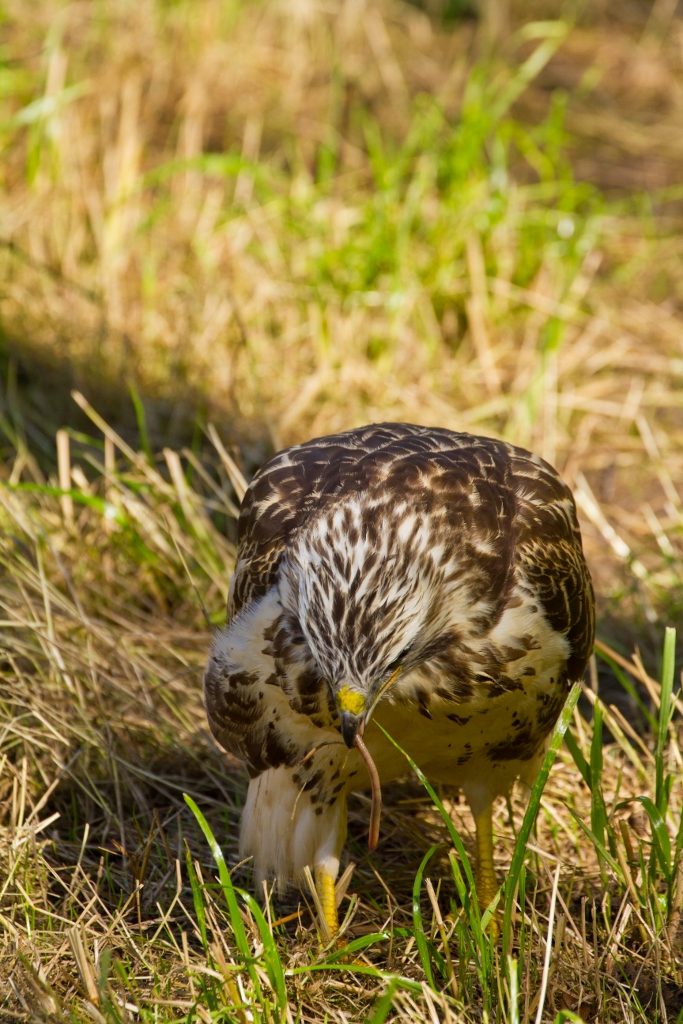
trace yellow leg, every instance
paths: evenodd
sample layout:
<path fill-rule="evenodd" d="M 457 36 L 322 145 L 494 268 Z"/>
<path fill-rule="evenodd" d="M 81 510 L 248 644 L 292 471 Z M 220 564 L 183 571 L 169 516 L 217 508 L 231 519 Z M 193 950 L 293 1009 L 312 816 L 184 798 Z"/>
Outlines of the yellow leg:
<path fill-rule="evenodd" d="M 498 891 L 498 887 L 493 860 L 493 845 L 492 806 L 475 818 L 476 834 L 476 862 L 475 879 L 478 903 L 481 913 L 485 911 Z"/>
<path fill-rule="evenodd" d="M 335 887 L 335 879 L 332 874 L 321 868 L 316 868 L 315 875 L 315 884 L 323 914 L 323 920 L 322 925 L 327 928 L 329 935 L 325 937 L 327 942 L 339 932 L 339 923 L 336 900 Z"/>

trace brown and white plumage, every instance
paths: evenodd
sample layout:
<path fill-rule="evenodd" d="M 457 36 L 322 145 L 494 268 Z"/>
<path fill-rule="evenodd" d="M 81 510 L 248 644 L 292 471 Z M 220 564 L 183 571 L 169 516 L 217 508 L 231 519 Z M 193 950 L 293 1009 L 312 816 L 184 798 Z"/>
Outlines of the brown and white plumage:
<path fill-rule="evenodd" d="M 252 780 L 242 822 L 242 850 L 253 855 L 258 874 L 298 880 L 306 864 L 336 876 L 346 829 L 346 793 L 369 784 L 359 751 L 346 747 L 360 727 L 383 782 L 405 771 L 405 762 L 374 725 L 378 720 L 431 778 L 461 787 L 477 817 L 518 777 L 531 781 L 571 683 L 582 676 L 594 641 L 593 595 L 571 493 L 555 471 L 539 457 L 497 440 L 404 424 L 380 424 L 318 439 L 278 453 L 258 472 L 245 496 L 240 517 L 238 561 L 230 590 L 227 627 L 213 645 L 205 679 L 206 713 L 217 741 L 246 763 Z M 381 687 L 397 672 L 397 678 L 366 723 L 369 709 Z"/>

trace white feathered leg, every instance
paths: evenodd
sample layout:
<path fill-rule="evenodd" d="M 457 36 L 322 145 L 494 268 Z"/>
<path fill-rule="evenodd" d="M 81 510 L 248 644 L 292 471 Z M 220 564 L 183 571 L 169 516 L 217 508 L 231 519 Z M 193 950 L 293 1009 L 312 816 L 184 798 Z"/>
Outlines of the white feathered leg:
<path fill-rule="evenodd" d="M 332 807 L 311 804 L 308 794 L 296 787 L 291 769 L 281 767 L 266 771 L 250 782 L 242 817 L 240 840 L 240 857 L 253 856 L 255 874 L 258 881 L 267 878 L 275 878 L 281 892 L 290 879 L 303 883 L 305 867 L 312 868 L 326 923 L 332 935 L 339 929 L 334 888 L 339 869 L 340 856 L 346 836 L 347 811 L 345 798 L 341 793 Z"/>

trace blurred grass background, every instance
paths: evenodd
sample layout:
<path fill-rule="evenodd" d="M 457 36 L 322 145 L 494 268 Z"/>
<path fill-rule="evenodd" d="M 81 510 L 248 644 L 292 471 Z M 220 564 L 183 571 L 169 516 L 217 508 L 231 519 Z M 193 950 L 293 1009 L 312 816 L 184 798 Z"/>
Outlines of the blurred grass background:
<path fill-rule="evenodd" d="M 0 794 L 7 808 L 0 832 L 0 923 L 6 929 L 0 964 L 12 986 L 2 1013 L 27 1020 L 246 1020 L 239 999 L 265 1021 L 276 1011 L 234 987 L 211 888 L 214 869 L 180 793 L 187 790 L 207 812 L 232 866 L 244 778 L 207 737 L 199 687 L 208 634 L 189 573 L 214 623 L 221 622 L 234 555 L 235 517 L 244 481 L 275 448 L 318 434 L 381 419 L 403 419 L 503 437 L 549 458 L 574 489 L 598 597 L 601 638 L 625 657 L 628 725 L 655 715 L 663 626 L 679 621 L 683 604 L 683 178 L 683 21 L 673 0 L 471 0 L 259 0 L 4 0 L 0 5 L 0 547 Z M 572 734 L 595 772 L 584 791 L 566 753 L 545 796 L 538 846 L 562 859 L 567 928 L 583 940 L 553 961 L 552 1002 L 593 1020 L 682 1019 L 681 963 L 673 951 L 683 898 L 679 783 L 663 812 L 675 847 L 664 917 L 646 901 L 659 899 L 643 815 L 625 818 L 636 795 L 656 790 L 650 740 L 611 744 L 603 769 L 610 813 L 598 787 L 603 768 L 589 722 L 578 716 Z M 376 870 L 381 870 L 401 952 L 371 960 L 424 982 L 410 937 L 410 888 L 419 856 L 444 833 L 420 790 L 398 786 L 386 795 L 391 831 L 374 866 L 363 846 L 365 805 L 359 797 L 350 814 L 360 932 L 384 927 Z M 287 982 L 299 1020 L 373 1019 L 474 1020 L 447 1000 L 377 1004 L 373 983 Z M 623 817 L 628 865 L 643 861 L 633 905 L 644 952 L 629 996 L 614 986 L 615 958 L 629 959 L 633 921 L 615 936 L 604 852 L 580 839 L 567 804 L 607 832 L 614 858 Z M 535 1013 L 552 879 L 535 854 L 533 908 L 521 991 L 527 1016 Z M 292 971 L 316 953 L 309 927 L 277 936 Z M 503 871 L 524 809 L 519 800 L 497 820 Z M 619 736 L 618 695 L 602 690 L 611 736 Z M 613 897 L 635 889 L 627 869 L 609 884 Z M 682 757 L 673 731 L 667 765 L 673 779 Z M 449 808 L 465 836 L 468 816 L 454 797 Z M 498 1013 L 514 1024 L 513 1002 L 501 998 Z"/>
<path fill-rule="evenodd" d="M 54 466 L 54 432 L 60 426 L 83 430 L 86 422 L 68 395 L 75 385 L 132 441 L 143 407 L 151 446 L 199 443 L 204 422 L 213 419 L 249 474 L 275 447 L 375 419 L 405 419 L 502 436 L 541 453 L 586 493 L 587 542 L 603 599 L 614 591 L 620 611 L 650 615 L 661 599 L 680 607 L 680 576 L 672 559 L 681 529 L 681 274 L 682 28 L 671 0 L 590 3 L 425 2 L 244 3 L 209 0 L 63 4 L 4 2 L 1 53 L 0 311 L 5 453 L 9 458 L 25 440 L 44 468 Z M 640 580 L 626 567 L 635 558 L 644 564 Z M 634 587 L 647 592 L 625 607 Z M 606 534 L 601 512 L 619 539 Z"/>

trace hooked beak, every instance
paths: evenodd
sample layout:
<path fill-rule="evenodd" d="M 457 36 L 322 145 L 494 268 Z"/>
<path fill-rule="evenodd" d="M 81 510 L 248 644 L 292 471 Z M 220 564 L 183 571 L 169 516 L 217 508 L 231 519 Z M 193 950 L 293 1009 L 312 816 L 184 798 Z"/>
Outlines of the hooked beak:
<path fill-rule="evenodd" d="M 336 695 L 336 701 L 339 712 L 342 737 L 348 749 L 353 747 L 357 736 L 362 738 L 366 724 L 370 719 L 375 708 L 380 701 L 398 680 L 402 669 L 402 665 L 398 665 L 376 694 L 371 705 L 368 709 L 363 695 L 347 686 L 343 686 Z"/>
<path fill-rule="evenodd" d="M 341 731 L 344 742 L 349 749 L 354 746 L 357 735 L 362 736 L 364 729 L 365 721 L 363 715 L 358 715 L 348 711 L 344 711 L 340 716 Z"/>
<path fill-rule="evenodd" d="M 340 717 L 341 730 L 343 739 L 348 748 L 353 748 L 357 735 L 362 737 L 366 713 L 366 704 L 364 694 L 345 684 L 337 693 L 335 698 Z"/>

